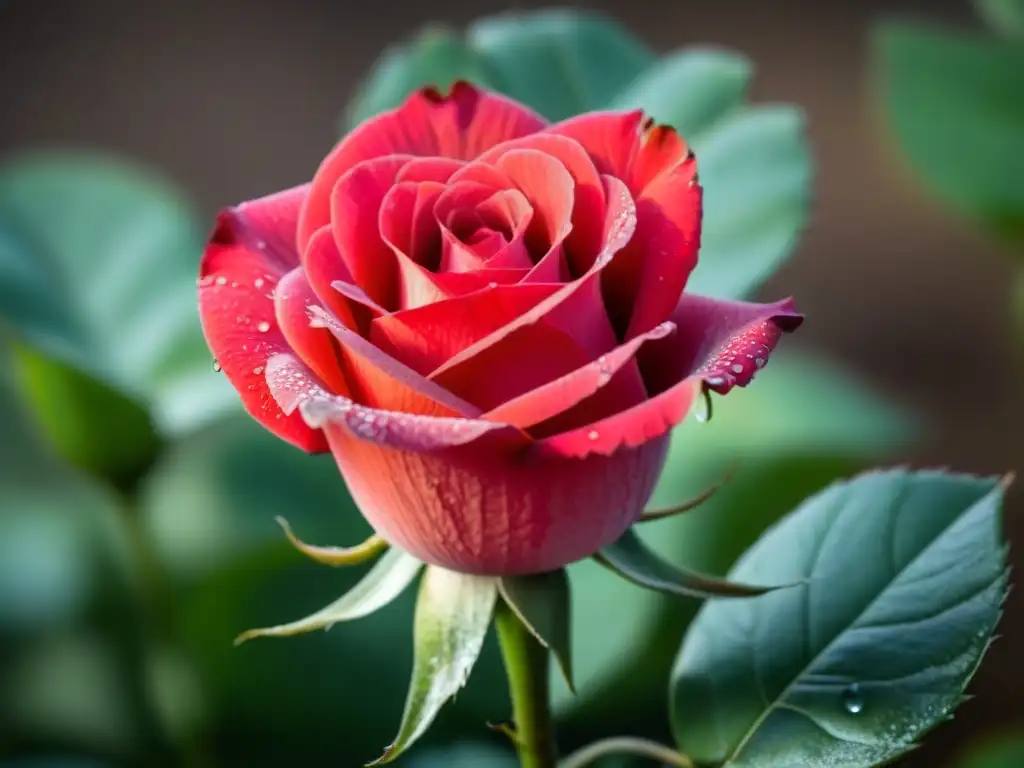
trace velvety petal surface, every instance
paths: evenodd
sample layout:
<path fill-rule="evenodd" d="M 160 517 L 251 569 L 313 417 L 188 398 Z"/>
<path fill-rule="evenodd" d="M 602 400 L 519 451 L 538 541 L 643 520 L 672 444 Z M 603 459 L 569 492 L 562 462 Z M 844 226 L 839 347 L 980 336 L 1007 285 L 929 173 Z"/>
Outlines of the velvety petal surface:
<path fill-rule="evenodd" d="M 243 204 L 220 215 L 202 258 L 198 284 L 199 312 L 206 340 L 220 368 L 240 395 L 246 411 L 274 434 L 308 452 L 326 451 L 326 441 L 321 432 L 310 429 L 298 416 L 285 416 L 270 395 L 263 375 L 268 357 L 290 349 L 278 326 L 273 296 L 278 281 L 300 261 L 294 246 L 297 213 L 306 193 L 304 186 Z"/>
<path fill-rule="evenodd" d="M 339 179 L 359 162 L 390 155 L 409 155 L 471 160 L 495 144 L 542 130 L 546 123 L 541 117 L 526 107 L 501 95 L 481 90 L 459 81 L 446 96 L 431 88 L 425 88 L 411 95 L 403 105 L 366 121 L 341 140 L 321 164 L 314 177 L 298 224 L 298 243 L 303 249 L 314 232 L 330 220 L 332 190 Z"/>
<path fill-rule="evenodd" d="M 664 461 L 668 440 L 655 440 L 636 449 L 622 450 L 612 457 L 594 456 L 581 460 L 521 458 L 521 452 L 510 454 L 506 440 L 488 434 L 460 447 L 431 451 L 411 451 L 377 445 L 354 436 L 351 430 L 326 424 L 325 428 L 335 459 L 360 510 L 381 536 L 423 561 L 456 571 L 489 574 L 517 574 L 550 571 L 589 555 L 618 538 L 638 518 L 651 494 Z"/>

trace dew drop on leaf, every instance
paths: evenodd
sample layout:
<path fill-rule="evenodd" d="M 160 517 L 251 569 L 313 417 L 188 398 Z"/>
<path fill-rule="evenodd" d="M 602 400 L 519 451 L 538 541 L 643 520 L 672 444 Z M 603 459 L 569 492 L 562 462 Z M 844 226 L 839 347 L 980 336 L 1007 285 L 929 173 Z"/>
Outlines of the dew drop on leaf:
<path fill-rule="evenodd" d="M 213 371 L 217 373 L 221 372 L 222 368 L 218 359 L 214 359 L 212 363 L 212 367 Z"/>
<path fill-rule="evenodd" d="M 842 695 L 843 707 L 851 714 L 858 714 L 864 710 L 864 702 L 859 689 L 858 685 L 855 683 L 848 686 L 844 691 Z"/>

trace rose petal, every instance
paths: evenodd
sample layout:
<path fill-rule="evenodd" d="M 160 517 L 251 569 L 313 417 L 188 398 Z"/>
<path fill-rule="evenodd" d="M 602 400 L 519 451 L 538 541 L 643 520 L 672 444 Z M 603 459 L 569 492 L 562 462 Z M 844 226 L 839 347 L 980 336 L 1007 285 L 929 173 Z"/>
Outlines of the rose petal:
<path fill-rule="evenodd" d="M 410 161 L 409 157 L 395 156 L 375 159 L 355 166 L 338 181 L 330 198 L 331 212 L 330 222 L 341 259 L 355 283 L 375 302 L 387 308 L 396 306 L 398 294 L 397 276 L 398 272 L 397 260 L 393 250 L 381 238 L 378 215 L 382 201 L 393 186 L 400 170 Z"/>
<path fill-rule="evenodd" d="M 664 461 L 668 440 L 654 441 L 634 450 L 621 451 L 611 458 L 595 456 L 582 461 L 538 457 L 536 461 L 518 460 L 524 446 L 500 431 L 489 432 L 467 444 L 438 451 L 413 451 L 381 446 L 353 436 L 349 429 L 328 425 L 324 427 L 336 461 L 357 505 L 380 536 L 425 562 L 460 572 L 502 575 L 551 571 L 587 556 L 615 540 L 637 519 L 653 490 Z"/>
<path fill-rule="evenodd" d="M 660 438 L 684 419 L 704 386 L 723 394 L 735 386 L 745 386 L 764 362 L 782 333 L 794 330 L 802 321 L 789 300 L 770 305 L 718 301 L 701 297 L 684 296 L 672 319 L 678 329 L 676 333 L 641 349 L 641 366 L 653 397 L 625 411 L 540 441 L 537 445 L 539 454 L 581 458 L 592 454 L 611 455 L 625 447 L 635 447 Z M 662 364 L 649 375 L 647 369 L 656 363 Z"/>
<path fill-rule="evenodd" d="M 627 368 L 632 362 L 635 366 L 634 357 L 641 345 L 649 341 L 663 338 L 674 330 L 674 324 L 666 323 L 621 345 L 605 356 L 509 401 L 486 413 L 481 417 L 525 428 L 532 427 L 567 412 L 597 393 L 607 388 L 619 372 Z M 640 399 L 644 396 L 643 384 L 637 369 L 635 373 L 636 381 L 631 396 Z M 636 403 L 635 398 L 632 402 L 617 400 L 620 405 L 624 402 L 626 408 Z"/>
<path fill-rule="evenodd" d="M 440 252 L 440 233 L 434 213 L 435 204 L 445 190 L 445 185 L 435 182 L 402 182 L 393 186 L 384 197 L 379 208 L 378 223 L 381 236 L 397 255 L 405 255 L 413 262 L 430 270 L 438 267 Z M 400 261 L 398 270 L 402 271 Z"/>
<path fill-rule="evenodd" d="M 242 244 L 248 242 L 257 245 L 259 240 L 235 213 L 226 213 L 218 217 L 217 224 L 203 255 L 198 286 L 199 312 L 206 340 L 222 371 L 240 395 L 246 411 L 275 435 L 308 452 L 322 452 L 328 448 L 323 434 L 309 428 L 297 415 L 285 416 L 268 391 L 263 373 L 270 355 L 288 351 L 289 347 L 277 324 L 272 294 L 283 272 L 282 255 L 269 249 L 251 249 Z M 245 221 L 260 221 L 259 217 L 245 217 Z"/>
<path fill-rule="evenodd" d="M 690 274 L 697 264 L 702 220 L 702 188 L 697 182 L 695 159 L 691 153 L 685 161 L 660 175 L 645 188 L 636 199 L 637 215 L 637 228 L 632 240 L 605 278 L 604 287 L 613 319 L 630 317 L 626 338 L 642 333 L 666 319 L 680 299 Z"/>
<path fill-rule="evenodd" d="M 550 127 L 546 132 L 571 137 L 582 145 L 602 173 L 611 173 L 625 182 L 636 200 L 637 228 L 633 240 L 603 279 L 603 287 L 613 324 L 628 338 L 645 331 L 666 319 L 684 289 L 688 277 L 697 263 L 702 207 L 702 191 L 696 180 L 696 162 L 684 143 L 672 129 L 645 122 L 641 110 L 627 113 L 597 112 L 577 117 Z"/>
<path fill-rule="evenodd" d="M 500 286 L 489 288 L 446 301 L 399 312 L 379 318 L 372 323 L 370 339 L 379 349 L 424 375 L 440 366 L 443 362 L 486 335 L 508 324 L 558 289 L 557 285 L 535 285 Z"/>
<path fill-rule="evenodd" d="M 590 157 L 599 173 L 616 177 L 626 182 L 631 192 L 635 194 L 638 190 L 630 184 L 631 168 L 639 150 L 645 124 L 644 114 L 640 109 L 628 112 L 592 112 L 577 116 L 548 127 L 543 133 L 568 137 L 580 144 Z"/>
<path fill-rule="evenodd" d="M 571 231 L 574 199 L 574 180 L 561 162 L 551 156 L 532 149 L 516 149 L 504 153 L 496 163 L 496 167 L 509 177 L 526 198 L 533 211 L 533 216 L 526 233 L 527 246 L 531 253 L 541 255 L 560 245 Z"/>
<path fill-rule="evenodd" d="M 443 183 L 448 182 L 452 174 L 466 165 L 465 161 L 442 157 L 415 157 L 401 169 L 396 178 L 396 182 L 406 182 L 431 181 Z"/>
<path fill-rule="evenodd" d="M 523 444 L 528 440 L 521 432 L 503 424 L 467 418 L 426 416 L 378 409 L 361 405 L 348 398 L 328 392 L 310 369 L 292 353 L 280 353 L 268 360 L 266 375 L 269 389 L 284 413 L 299 415 L 313 428 L 318 429 L 335 425 L 343 427 L 348 435 L 373 444 L 411 451 L 435 451 L 472 442 L 487 434 L 499 434 L 507 441 Z"/>
<path fill-rule="evenodd" d="M 464 393 L 484 408 L 493 407 L 587 363 L 614 347 L 614 335 L 603 313 L 598 287 L 601 272 L 629 240 L 636 224 L 632 199 L 622 182 L 605 177 L 606 194 L 610 202 L 605 221 L 605 248 L 587 274 L 575 282 L 564 285 L 529 311 L 455 355 L 428 376 L 454 392 Z"/>
<path fill-rule="evenodd" d="M 701 374 L 710 389 L 725 395 L 733 386 L 745 386 L 765 364 L 781 333 L 796 331 L 804 317 L 795 310 L 791 298 L 771 304 L 724 301 L 685 293 L 670 318 L 680 330 L 672 336 L 647 347 L 640 354 L 641 368 L 650 391 L 658 392 L 693 374 Z"/>
<path fill-rule="evenodd" d="M 479 90 L 466 83 L 460 82 L 454 85 L 448 95 L 442 95 L 432 88 L 425 88 L 413 94 L 397 109 L 385 112 L 364 122 L 345 137 L 322 162 L 314 177 L 299 220 L 298 243 L 302 251 L 315 231 L 332 219 L 331 196 L 336 182 L 354 166 L 369 159 L 401 154 L 469 160 L 502 141 L 537 132 L 544 127 L 546 121 L 526 107 L 498 94 Z"/>
<path fill-rule="evenodd" d="M 319 305 L 319 300 L 302 268 L 298 267 L 281 278 L 274 293 L 275 314 L 278 325 L 289 347 L 327 386 L 329 390 L 337 394 L 348 394 L 348 387 L 333 336 L 325 329 L 312 326 L 309 317 L 310 307 Z"/>
<path fill-rule="evenodd" d="M 601 224 L 606 204 L 604 189 L 600 176 L 590 157 L 581 145 L 569 137 L 545 133 L 539 133 L 506 142 L 484 153 L 478 160 L 483 163 L 495 163 L 507 152 L 518 149 L 530 149 L 539 151 L 558 160 L 572 177 L 575 187 L 572 220 L 572 229 L 566 239 L 567 256 L 577 276 L 583 274 L 590 266 L 600 250 L 601 242 Z"/>
<path fill-rule="evenodd" d="M 347 326 L 358 327 L 352 305 L 332 286 L 337 282 L 348 282 L 353 279 L 342 261 L 330 227 L 325 225 L 310 240 L 302 257 L 302 267 L 312 289 L 321 302 Z M 370 306 L 374 306 L 371 300 L 365 297 Z"/>
<path fill-rule="evenodd" d="M 638 194 L 644 190 L 663 173 L 674 168 L 677 164 L 686 160 L 690 154 L 690 148 L 672 126 L 651 124 L 641 139 L 641 146 L 631 165 L 628 183 L 634 194 Z"/>
<path fill-rule="evenodd" d="M 245 202 L 227 211 L 223 215 L 234 218 L 233 233 L 234 241 L 250 250 L 262 253 L 265 260 L 276 267 L 281 275 L 298 264 L 298 251 L 296 247 L 296 228 L 300 209 L 307 196 L 310 185 L 305 184 L 250 201 Z"/>
<path fill-rule="evenodd" d="M 476 417 L 481 410 L 451 393 L 387 354 L 342 324 L 320 307 L 311 307 L 310 312 L 310 324 L 328 329 L 343 348 L 346 377 L 353 400 L 367 406 L 401 413 L 453 417 Z"/>

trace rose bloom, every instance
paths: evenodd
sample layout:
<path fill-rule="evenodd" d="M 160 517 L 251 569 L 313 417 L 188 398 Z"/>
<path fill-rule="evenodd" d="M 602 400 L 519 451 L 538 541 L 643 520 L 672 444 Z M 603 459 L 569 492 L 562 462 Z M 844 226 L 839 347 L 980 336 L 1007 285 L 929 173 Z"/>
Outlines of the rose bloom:
<path fill-rule="evenodd" d="M 277 436 L 308 452 L 331 451 L 359 509 L 382 538 L 426 562 L 470 574 L 519 574 L 554 570 L 611 544 L 638 519 L 664 465 L 670 429 L 685 417 L 704 387 L 721 394 L 750 382 L 782 334 L 802 322 L 789 301 L 766 305 L 714 300 L 682 292 L 697 262 L 702 209 L 695 157 L 672 128 L 654 125 L 641 111 L 589 113 L 554 125 L 508 98 L 458 82 L 447 95 L 423 88 L 398 108 L 369 119 L 344 138 L 323 161 L 311 182 L 222 211 L 201 262 L 198 302 L 207 343 L 250 414 Z"/>

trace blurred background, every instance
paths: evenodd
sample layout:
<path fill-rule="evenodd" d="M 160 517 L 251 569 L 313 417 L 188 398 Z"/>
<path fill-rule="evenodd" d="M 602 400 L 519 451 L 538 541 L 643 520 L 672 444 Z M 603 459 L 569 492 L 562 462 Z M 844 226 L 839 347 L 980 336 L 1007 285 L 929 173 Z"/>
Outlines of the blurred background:
<path fill-rule="evenodd" d="M 324 634 L 231 647 L 238 631 L 302 616 L 337 597 L 356 577 L 305 563 L 284 544 L 272 516 L 286 515 L 302 538 L 321 543 L 353 543 L 367 533 L 327 458 L 309 458 L 277 442 L 241 415 L 206 359 L 192 380 L 167 385 L 156 417 L 91 382 L 86 385 L 58 353 L 6 340 L 0 431 L 0 759 L 81 758 L 81 765 L 256 766 L 286 763 L 356 765 L 375 757 L 398 725 L 410 663 L 411 593 L 378 615 Z M 928 192 L 888 133 L 871 77 L 869 29 L 884 16 L 911 15 L 981 29 L 975 10 L 964 0 L 861 0 L 857 3 L 610 0 L 577 5 L 606 11 L 659 51 L 711 42 L 743 52 L 756 64 L 751 99 L 803 106 L 814 166 L 811 216 L 792 256 L 756 294 L 766 300 L 794 294 L 809 320 L 792 340 L 793 359 L 770 368 L 752 389 L 720 403 L 701 441 L 678 451 L 659 496 L 667 501 L 701 489 L 735 457 L 745 458 L 735 485 L 707 509 L 666 530 L 658 547 L 671 557 L 723 573 L 763 526 L 832 479 L 870 465 L 902 462 L 994 474 L 1024 468 L 1021 338 L 1011 322 L 1015 273 L 1012 247 Z M 457 26 L 509 7 L 494 0 L 373 3 L 249 0 L 130 3 L 111 0 L 8 0 L 0 7 L 0 156 L 56 147 L 104 151 L 151 169 L 182 195 L 181 243 L 199 243 L 218 208 L 307 180 L 338 135 L 343 108 L 382 50 L 434 21 Z M 575 568 L 580 696 L 556 693 L 566 747 L 609 733 L 642 733 L 667 740 L 665 681 L 692 606 L 639 592 L 585 564 Z M 1024 613 L 1018 590 L 1008 601 L 1001 635 L 969 690 L 976 697 L 927 739 L 905 765 L 954 765 L 971 746 L 1024 723 Z M 501 667 L 491 646 L 482 664 L 409 765 L 499 765 L 504 744 L 483 723 L 508 717 Z M 150 338 L 179 332 L 161 311 L 173 269 L 125 276 L 101 241 L 104 276 L 68 273 L 69 285 L 102 311 L 117 278 L 138 281 L 148 304 L 103 340 L 137 335 L 131 354 L 146 357 Z M 1005 518 L 1011 543 L 1024 537 L 1021 494 L 1013 491 Z M 198 413 L 200 395 L 226 404 L 215 419 Z M 59 225 L 79 214 L 56 205 L 45 214 Z M 759 433 L 739 429 L 759 418 L 771 423 Z M 197 348 L 193 316 L 182 324 Z M 20 300 L 4 292 L 0 272 L 0 303 Z"/>

